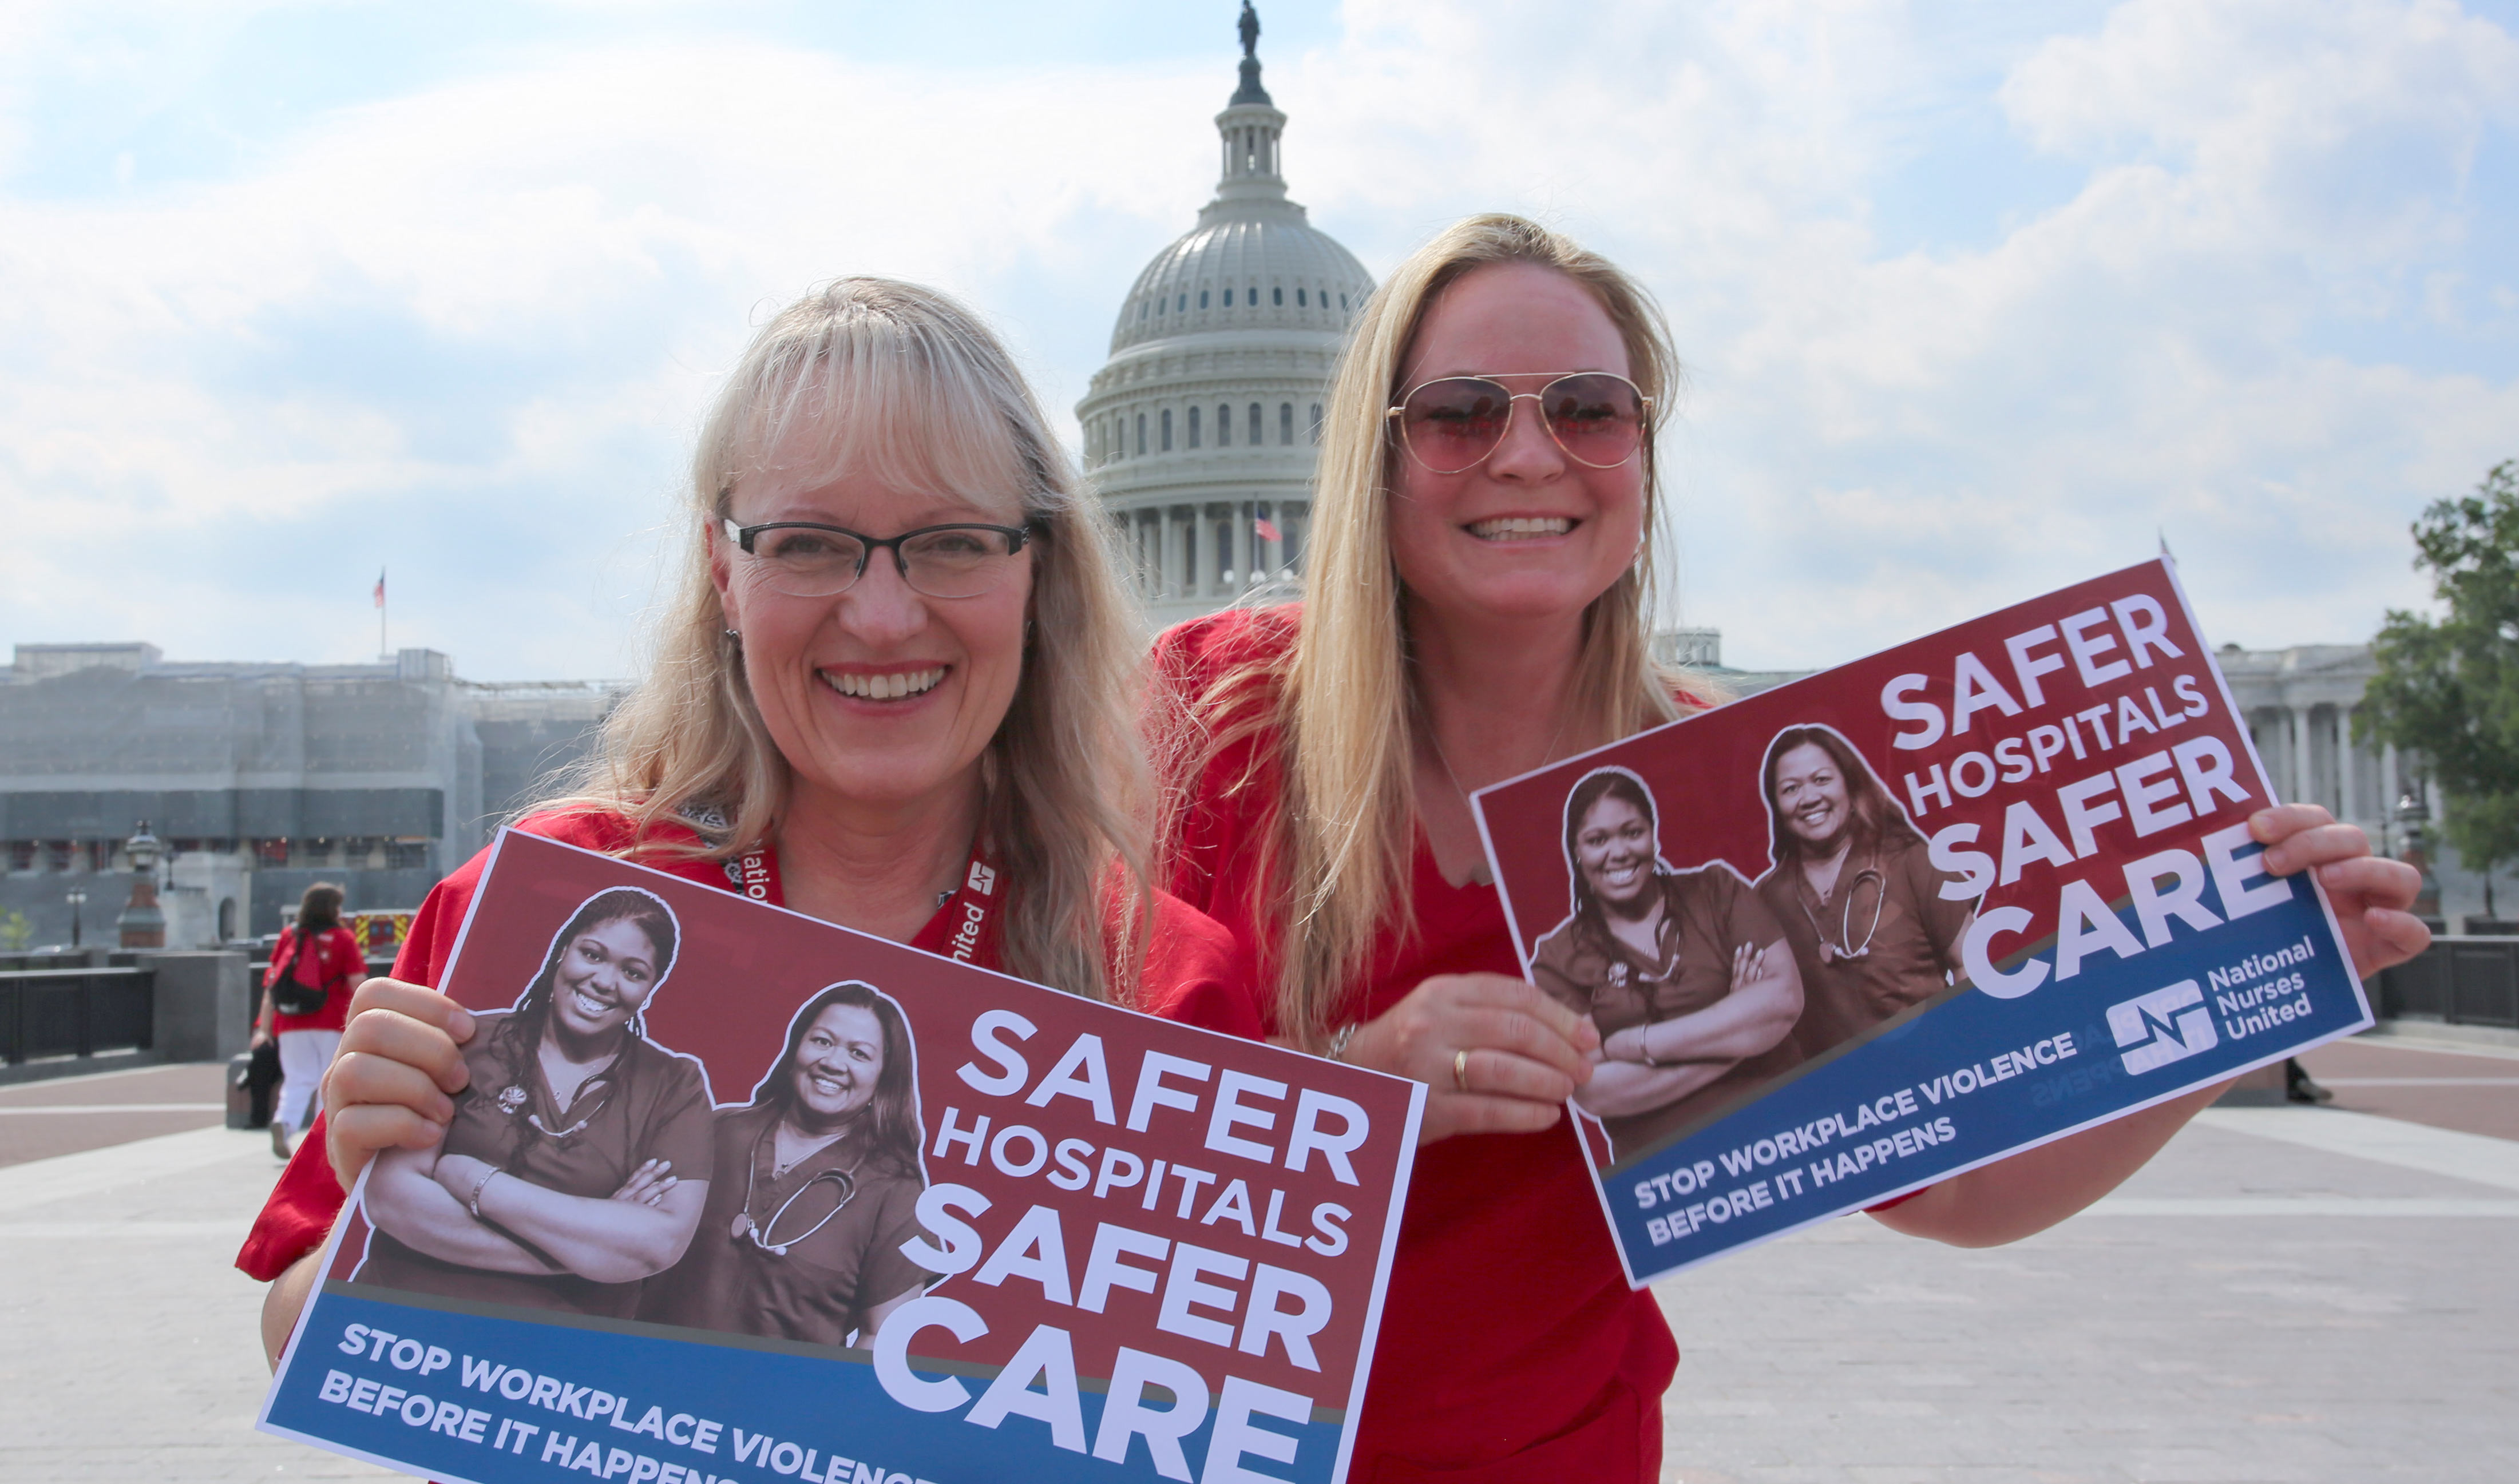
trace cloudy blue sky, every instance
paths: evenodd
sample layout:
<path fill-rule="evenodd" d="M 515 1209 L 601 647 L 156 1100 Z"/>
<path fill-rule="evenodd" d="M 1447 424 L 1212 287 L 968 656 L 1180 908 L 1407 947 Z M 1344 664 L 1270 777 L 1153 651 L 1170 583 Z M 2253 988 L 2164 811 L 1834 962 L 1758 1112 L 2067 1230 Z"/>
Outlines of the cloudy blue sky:
<path fill-rule="evenodd" d="M 0 641 L 148 638 L 181 659 L 359 660 L 376 648 L 370 586 L 390 566 L 395 643 L 439 647 L 478 679 L 627 675 L 696 415 L 762 311 L 840 272 L 906 275 L 968 297 L 1003 327 L 1055 407 L 1080 397 L 1137 267 L 1188 224 L 1214 181 L 1213 115 L 1233 86 L 1232 0 L 757 3 L 565 0 L 391 4 L 13 0 L 0 13 Z M 1737 1 L 1269 1 L 1262 44 L 1295 195 L 1378 274 L 1449 217 L 1495 206 L 1538 214 L 1637 269 L 1663 300 L 1693 374 L 1673 447 L 1678 617 L 1724 629 L 1727 661 L 1755 668 L 1829 664 L 2173 545 L 2212 637 L 2255 646 L 2365 638 L 2387 607 L 2422 601 L 2404 529 L 2427 501 L 2465 490 L 2519 441 L 2519 0 Z"/>

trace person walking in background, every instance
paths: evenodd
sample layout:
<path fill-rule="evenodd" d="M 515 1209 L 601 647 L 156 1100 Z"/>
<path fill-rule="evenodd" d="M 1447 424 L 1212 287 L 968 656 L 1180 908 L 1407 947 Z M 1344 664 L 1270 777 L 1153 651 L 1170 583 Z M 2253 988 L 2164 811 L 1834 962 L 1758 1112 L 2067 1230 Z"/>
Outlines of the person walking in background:
<path fill-rule="evenodd" d="M 320 882 L 305 889 L 294 925 L 283 932 L 267 968 L 252 1040 L 255 1046 L 276 1038 L 283 1080 L 269 1128 L 273 1152 L 284 1160 L 291 1155 L 291 1132 L 305 1127 L 324 1074 L 336 1052 L 345 1026 L 350 997 L 366 977 L 366 959 L 355 936 L 339 922 L 345 894 L 339 886 Z"/>

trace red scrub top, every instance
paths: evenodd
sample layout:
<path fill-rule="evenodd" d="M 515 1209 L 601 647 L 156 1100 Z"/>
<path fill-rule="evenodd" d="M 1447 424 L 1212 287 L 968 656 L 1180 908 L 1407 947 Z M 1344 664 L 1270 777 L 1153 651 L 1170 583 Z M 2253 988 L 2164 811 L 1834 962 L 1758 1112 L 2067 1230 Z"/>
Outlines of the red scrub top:
<path fill-rule="evenodd" d="M 1158 893 L 1137 1007 L 1174 1021 L 1252 1038 L 1260 1034 L 1254 999 L 1241 974 L 1233 943 L 1219 926 L 1166 894 Z M 322 1244 L 345 1199 L 325 1152 L 325 1119 L 320 1113 L 275 1186 L 236 1260 L 237 1268 L 267 1283 Z M 433 988 L 442 977 L 489 856 L 486 850 L 430 890 L 395 961 L 393 979 Z M 515 828 L 590 851 L 637 858 L 641 842 L 631 820 L 595 810 L 528 816 Z M 637 863 L 780 905 L 774 856 L 767 851 L 731 862 L 657 856 Z M 963 919 L 956 900 L 945 904 L 910 942 L 914 948 L 950 955 L 953 934 Z M 994 933 L 986 931 L 966 960 L 984 968 L 998 969 Z M 695 839 L 677 825 L 651 830 L 648 842 Z"/>
<path fill-rule="evenodd" d="M 1423 1147 L 1415 1162 L 1350 1474 L 1357 1484 L 1402 1481 L 1654 1481 L 1659 1473 L 1660 1397 L 1676 1373 L 1677 1346 L 1652 1294 L 1628 1289 L 1569 1120 L 1548 1130 L 1530 1135 L 1460 1135 Z M 1251 772 L 1256 741 L 1227 750 L 1196 780 L 1169 889 L 1221 923 L 1255 965 L 1272 948 L 1275 923 L 1256 921 L 1252 905 L 1257 857 L 1279 788 L 1271 771 Z M 1383 1015 L 1427 978 L 1474 971 L 1521 976 L 1499 895 L 1491 886 L 1454 887 L 1443 879 L 1421 833 L 1412 864 L 1413 917 L 1390 924 L 1345 1015 L 1361 1021 Z M 1173 628 L 1157 639 L 1157 661 L 1168 682 L 1194 696 L 1237 666 L 1284 653 L 1293 640 L 1296 609 L 1227 611 Z"/>

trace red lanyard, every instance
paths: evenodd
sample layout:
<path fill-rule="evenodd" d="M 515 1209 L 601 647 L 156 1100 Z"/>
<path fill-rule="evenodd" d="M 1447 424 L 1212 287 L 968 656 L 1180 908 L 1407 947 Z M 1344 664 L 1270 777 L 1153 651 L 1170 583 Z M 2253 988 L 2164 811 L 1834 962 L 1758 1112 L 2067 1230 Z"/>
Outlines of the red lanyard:
<path fill-rule="evenodd" d="M 911 946 L 983 967 L 995 968 L 997 951 L 990 926 L 999 899 L 1000 872 L 984 843 L 976 845 L 960 883 L 911 941 Z M 725 867 L 730 889 L 752 900 L 775 906 L 784 906 L 782 886 L 774 849 L 766 844 L 733 857 Z"/>
<path fill-rule="evenodd" d="M 774 851 L 766 844 L 741 854 L 727 863 L 726 870 L 731 889 L 752 900 L 775 906 L 784 906 L 783 895 Z"/>
<path fill-rule="evenodd" d="M 976 846 L 960 886 L 948 897 L 930 923 L 913 940 L 912 944 L 961 962 L 994 968 L 997 960 L 996 943 L 989 929 L 998 898 L 999 872 L 983 846 Z M 928 941 L 942 927 L 942 943 Z"/>

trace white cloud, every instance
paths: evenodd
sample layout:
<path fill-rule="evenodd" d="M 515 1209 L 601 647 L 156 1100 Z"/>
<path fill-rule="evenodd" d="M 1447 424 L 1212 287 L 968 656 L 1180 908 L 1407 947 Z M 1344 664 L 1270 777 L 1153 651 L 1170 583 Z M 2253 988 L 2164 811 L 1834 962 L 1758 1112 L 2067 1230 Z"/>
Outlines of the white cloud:
<path fill-rule="evenodd" d="M 2424 501 L 2469 486 L 2519 427 L 2507 265 L 2473 234 L 2472 161 L 2519 125 L 2519 51 L 2505 32 L 2442 3 L 2132 3 L 2060 35 L 1933 32 L 1896 0 L 1746 0 L 1688 8 L 1607 0 L 1570 28 L 1557 7 L 1350 1 L 1343 41 L 1269 61 L 1296 196 L 1377 269 L 1454 214 L 1505 206 L 1557 222 L 1641 273 L 1666 303 L 1695 380 L 1672 449 L 1691 621 L 1720 623 L 1739 662 L 1819 664 L 2148 553 L 2166 529 L 2217 637 L 2262 644 L 2355 637 L 2416 595 L 2402 530 Z M 21 639 L 137 633 L 200 658 L 297 653 L 310 631 L 346 658 L 368 638 L 321 629 L 373 576 L 294 605 L 265 597 L 300 547 L 357 569 L 391 559 L 410 642 L 436 643 L 477 676 L 617 671 L 696 411 L 760 311 L 835 271 L 895 272 L 964 293 L 1002 324 L 1057 407 L 1080 394 L 1127 281 L 1204 199 L 1230 56 L 1201 67 L 910 68 L 707 37 L 539 50 L 322 116 L 220 177 L 79 197 L 0 195 L 0 512 L 32 539 L 0 615 Z M 1873 222 L 1954 127 L 1981 113 L 1969 144 L 2078 173 L 2078 185 L 1964 249 L 1883 252 Z M 100 617 L 94 575 L 139 562 L 166 571 Z M 0 141 L 27 139 L 23 87 L 0 93 Z"/>
<path fill-rule="evenodd" d="M 143 523 L 172 560 L 194 530 L 416 516 L 472 493 L 528 491 L 555 508 L 508 512 L 513 530 L 544 516 L 597 524 L 622 519 L 615 442 L 644 455 L 639 519 L 656 516 L 714 371 L 730 361 L 758 312 L 839 271 L 879 271 L 983 291 L 1020 269 L 1083 272 L 1057 235 L 1064 221 L 1160 211 L 1179 141 L 1127 127 L 1149 96 L 1192 114 L 1211 89 L 1135 76 L 1125 93 L 1088 76 L 982 77 L 878 71 L 755 45 L 597 52 L 342 111 L 245 177 L 123 199 L 0 201 L 0 278 L 19 287 L 2 302 L 0 502 L 59 566 L 0 602 L 20 633 L 53 636 L 93 622 L 75 574 L 117 548 L 99 533 Z M 449 622 L 427 635 L 482 674 L 513 662 L 494 628 L 446 601 Z M 619 668 L 619 611 L 544 647 L 564 669 Z M 208 589 L 141 598 L 133 620 L 156 633 L 202 633 L 183 612 Z M 451 452 L 431 448 L 437 405 L 476 400 L 483 377 L 496 388 Z M 381 560 L 413 544 L 371 529 L 356 534 Z M 271 625 L 221 620 L 209 631 L 227 642 Z M 1108 176 L 1087 180 L 1065 162 L 1108 158 Z M 443 571 L 442 603 L 468 574 Z"/>
<path fill-rule="evenodd" d="M 2010 116 L 2042 148 L 2100 162 L 2134 143 L 2179 162 L 2189 190 L 2178 215 L 2203 245 L 2217 241 L 2239 250 L 2276 248 L 2338 267 L 2385 267 L 2457 231 L 2460 185 L 2487 125 L 2519 122 L 2519 41 L 2444 0 L 2406 4 L 2367 0 L 2197 5 L 2141 0 L 2118 9 L 2098 35 L 2051 41 L 2008 79 L 2000 95 Z"/>
<path fill-rule="evenodd" d="M 1352 127 L 1398 139 L 1370 177 L 1338 182 L 1392 224 L 1494 204 L 1536 210 L 1602 243 L 1660 291 L 1698 373 L 1680 458 L 1691 619 L 1726 626 L 1732 654 L 1751 663 L 1822 663 L 2148 553 L 2166 530 L 2226 636 L 2259 644 L 2355 637 L 2417 591 L 2405 566 L 2404 524 L 2426 500 L 2465 487 L 2501 452 L 2519 406 L 2508 365 L 2495 378 L 2338 355 L 2320 343 L 2337 324 L 2429 314 L 2409 270 L 2460 251 L 2461 189 L 2480 140 L 2519 108 L 2519 52 L 2503 32 L 2439 4 L 2180 4 L 2120 6 L 2093 35 L 2052 38 L 2013 66 L 1998 97 L 2029 147 L 2071 154 L 2086 176 L 2069 201 L 2027 217 L 1983 250 L 1879 257 L 1867 225 L 1874 194 L 1947 74 L 1900 6 L 1748 4 L 1607 16 L 1624 44 L 1580 70 L 1553 68 L 1545 18 L 1433 19 L 1395 4 L 1371 13 L 1384 46 L 1369 91 L 1341 78 Z M 1510 78 L 1492 93 L 1461 82 Z"/>

